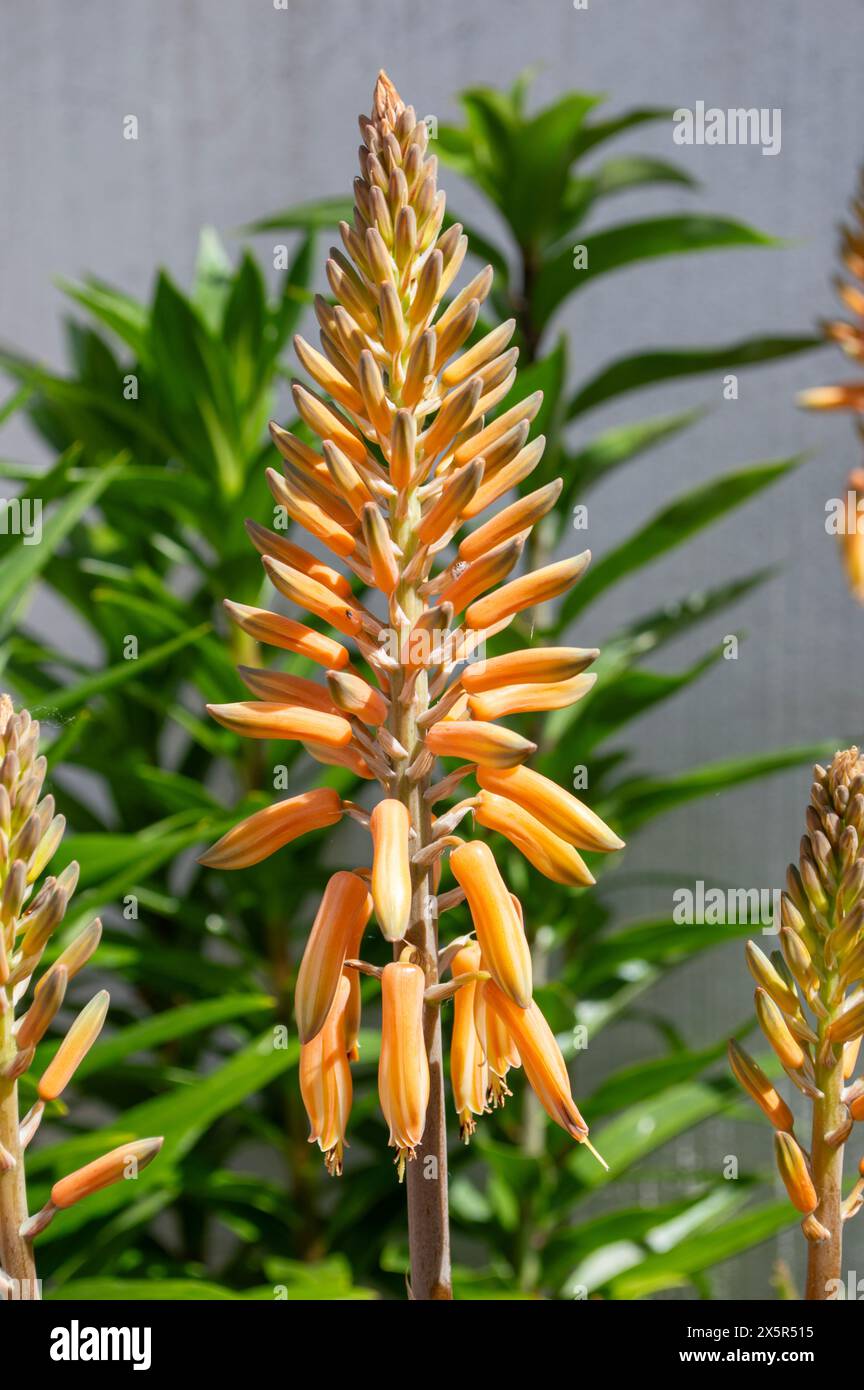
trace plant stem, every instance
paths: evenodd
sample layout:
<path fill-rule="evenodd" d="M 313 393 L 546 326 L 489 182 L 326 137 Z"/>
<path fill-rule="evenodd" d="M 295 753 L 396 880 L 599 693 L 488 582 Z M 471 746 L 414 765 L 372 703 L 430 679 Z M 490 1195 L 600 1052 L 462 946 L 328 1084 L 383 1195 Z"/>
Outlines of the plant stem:
<path fill-rule="evenodd" d="M 452 1299 L 450 1260 L 446 1123 L 440 1007 L 435 1004 L 424 1007 L 424 1033 L 430 1072 L 430 1092 L 420 1157 L 407 1165 L 407 1200 L 412 1299 L 422 1301 Z M 431 841 L 432 816 L 423 794 L 429 784 L 428 776 L 411 784 L 405 773 L 423 741 L 418 735 L 417 720 L 428 707 L 428 688 L 425 673 L 417 679 L 411 701 L 404 706 L 398 698 L 404 676 L 395 672 L 391 687 L 390 730 L 409 753 L 408 762 L 403 762 L 394 793 L 408 808 L 417 839 L 411 843 L 415 852 Z M 438 981 L 437 955 L 438 947 L 437 919 L 431 910 L 432 870 L 427 869 L 415 876 L 410 929 L 405 939 L 420 950 L 428 985 Z M 394 531 L 407 563 L 416 548 L 416 529 L 420 519 L 420 505 L 415 493 L 408 495 L 404 518 Z M 409 622 L 414 622 L 425 606 L 414 585 L 401 583 L 396 597 Z"/>
<path fill-rule="evenodd" d="M 14 1160 L 14 1167 L 0 1174 L 0 1268 L 14 1282 L 13 1298 L 25 1301 L 39 1301 L 39 1290 L 31 1242 L 20 1237 L 20 1228 L 28 1215 L 24 1166 L 19 1137 L 17 1082 L 0 1081 L 0 1143 Z M 5 988 L 2 992 L 0 1019 L 0 1066 L 4 1066 L 14 1057 L 16 1049 L 12 1031 L 13 1011 Z"/>
<path fill-rule="evenodd" d="M 808 1242 L 808 1257 L 806 1301 L 826 1300 L 834 1293 L 829 1281 L 841 1278 L 842 1252 L 842 1181 L 844 1144 L 833 1145 L 826 1142 L 825 1136 L 842 1124 L 847 1113 L 841 1099 L 843 1084 L 843 1050 L 828 1047 L 825 1063 L 817 1061 L 815 1069 L 817 1087 L 823 1094 L 823 1099 L 814 1101 L 810 1162 L 813 1182 L 820 1200 L 814 1216 L 830 1233 L 827 1239 L 816 1243 Z M 837 980 L 832 975 L 827 982 L 826 993 L 830 992 Z M 830 1018 L 822 1023 L 819 1030 L 821 1040 Z"/>

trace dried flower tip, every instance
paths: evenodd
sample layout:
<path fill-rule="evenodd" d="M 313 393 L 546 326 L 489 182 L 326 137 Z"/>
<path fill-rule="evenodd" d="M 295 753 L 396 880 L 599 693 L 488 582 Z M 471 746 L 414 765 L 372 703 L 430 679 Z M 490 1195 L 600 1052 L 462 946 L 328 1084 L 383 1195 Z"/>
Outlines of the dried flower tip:
<path fill-rule="evenodd" d="M 371 913 L 372 905 L 366 882 L 353 873 L 341 871 L 334 874 L 329 880 L 305 948 L 298 975 L 295 993 L 295 1012 L 301 1043 L 308 1043 L 321 1031 L 329 1015 L 338 990 L 345 959 L 356 955 Z"/>
<path fill-rule="evenodd" d="M 489 847 L 481 841 L 472 841 L 455 849 L 450 855 L 450 866 L 459 885 L 464 889 L 482 953 L 484 968 L 488 969 L 501 990 L 521 1008 L 527 1008 L 532 998 L 532 971 L 530 951 L 521 921 Z"/>
<path fill-rule="evenodd" d="M 407 807 L 397 800 L 389 798 L 381 801 L 375 806 L 370 818 L 370 830 L 373 841 L 372 893 L 378 922 L 385 939 L 392 942 L 402 940 L 410 925 L 412 889 L 409 840 L 410 817 Z"/>
<path fill-rule="evenodd" d="M 55 1183 L 51 1191 L 51 1202 L 56 1209 L 66 1209 L 81 1200 L 121 1180 L 137 1179 L 140 1173 L 156 1158 L 164 1142 L 162 1137 L 141 1140 L 120 1146 Z"/>

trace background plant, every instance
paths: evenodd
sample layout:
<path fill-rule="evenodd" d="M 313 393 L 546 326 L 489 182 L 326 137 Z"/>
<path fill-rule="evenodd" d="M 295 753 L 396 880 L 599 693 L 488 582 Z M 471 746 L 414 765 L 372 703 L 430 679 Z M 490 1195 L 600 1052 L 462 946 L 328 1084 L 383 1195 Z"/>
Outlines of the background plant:
<path fill-rule="evenodd" d="M 6 681 L 57 725 L 55 753 L 90 911 L 107 904 L 105 962 L 129 980 L 115 1056 L 85 1081 L 100 1104 L 116 1105 L 118 1064 L 140 1107 L 167 1107 L 166 1140 L 147 1207 L 136 1208 L 123 1226 L 94 1224 L 72 1252 L 56 1235 L 47 1274 L 72 1292 L 102 1271 L 153 1297 L 209 1276 L 223 1288 L 253 1292 L 271 1277 L 319 1296 L 349 1296 L 346 1263 L 313 1264 L 338 1247 L 363 1285 L 401 1293 L 405 1258 L 397 1237 L 402 1206 L 377 1158 L 356 1172 L 336 1212 L 319 1175 L 296 1098 L 296 1051 L 268 1046 L 273 1016 L 283 1020 L 314 898 L 326 875 L 321 844 L 246 872 L 226 888 L 198 874 L 181 855 L 227 829 L 238 788 L 248 792 L 238 815 L 273 799 L 262 772 L 274 759 L 201 720 L 203 699 L 239 699 L 236 659 L 211 632 L 222 593 L 255 603 L 261 574 L 242 533 L 242 518 L 265 514 L 263 421 L 273 412 L 285 341 L 308 305 L 311 241 L 350 208 L 337 199 L 266 219 L 255 230 L 285 229 L 298 235 L 295 264 L 270 295 L 250 253 L 232 271 L 208 234 L 197 279 L 187 296 L 162 275 L 146 305 L 96 281 L 67 288 L 88 321 L 69 323 L 67 368 L 55 373 L 7 351 L 3 362 L 16 383 L 6 410 L 22 409 L 59 459 L 46 472 L 7 462 L 5 472 L 47 503 L 43 545 L 10 548 L 0 564 Z M 600 367 L 585 383 L 571 382 L 565 340 L 554 340 L 556 310 L 598 275 L 665 255 L 762 246 L 769 257 L 770 238 L 722 217 L 682 213 L 573 234 L 618 191 L 689 182 L 679 169 L 652 159 L 606 155 L 616 136 L 669 113 L 644 109 L 604 117 L 593 98 L 577 92 L 532 115 L 524 82 L 508 93 L 478 89 L 464 96 L 465 125 L 438 128 L 439 147 L 500 211 L 507 238 L 493 245 L 468 226 L 472 249 L 496 268 L 495 318 L 516 314 L 522 357 L 514 399 L 542 386 L 547 476 L 565 475 L 569 488 L 539 544 L 551 555 L 589 489 L 696 422 L 698 409 L 589 436 L 589 410 L 660 381 L 768 362 L 812 346 L 811 338 L 767 335 L 716 348 L 652 349 Z M 579 1283 L 614 1297 L 638 1297 L 691 1280 L 708 1292 L 705 1271 L 795 1219 L 785 1202 L 740 1210 L 754 1183 L 668 1173 L 662 1145 L 738 1102 L 719 1062 L 724 1043 L 694 1052 L 666 1019 L 657 1019 L 658 1056 L 608 1077 L 584 1103 L 614 1178 L 634 1172 L 661 1180 L 663 1197 L 652 1211 L 615 1207 L 603 1173 L 590 1171 L 513 1103 L 498 1121 L 508 1142 L 480 1141 L 488 1182 L 460 1152 L 452 1156 L 458 1295 L 504 1296 L 514 1285 L 556 1297 Z M 537 624 L 536 636 L 547 642 L 573 622 L 604 650 L 598 669 L 602 696 L 553 721 L 538 766 L 552 775 L 590 761 L 592 802 L 628 839 L 663 811 L 816 756 L 819 750 L 780 750 L 672 775 L 640 766 L 626 743 L 627 726 L 642 713 L 689 690 L 718 653 L 670 675 L 649 667 L 655 652 L 725 610 L 769 576 L 761 571 L 711 586 L 710 577 L 613 633 L 598 632 L 588 608 L 599 597 L 788 474 L 792 459 L 738 468 L 665 504 L 623 544 L 599 554 L 570 608 Z M 575 904 L 518 864 L 503 866 L 545 927 L 534 949 L 543 1007 L 569 1043 L 574 1007 L 595 1037 L 645 1005 L 652 983 L 723 937 L 662 920 L 619 922 L 609 893 Z M 63 648 L 25 618 L 38 584 L 58 599 L 84 636 Z M 355 1131 L 355 1157 L 382 1144 L 370 1099 Z M 573 242 L 588 245 L 589 271 L 573 271 Z M 123 660 L 127 635 L 138 636 L 138 661 Z M 138 400 L 124 399 L 124 377 L 138 376 Z M 137 898 L 138 919 L 121 915 L 129 894 Z M 153 1027 L 136 1022 L 144 1001 Z"/>

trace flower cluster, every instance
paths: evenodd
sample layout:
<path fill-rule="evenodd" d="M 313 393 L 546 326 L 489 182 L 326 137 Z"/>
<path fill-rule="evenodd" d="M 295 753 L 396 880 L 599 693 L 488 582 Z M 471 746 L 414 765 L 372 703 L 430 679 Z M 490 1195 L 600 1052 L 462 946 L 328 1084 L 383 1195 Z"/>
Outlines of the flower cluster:
<path fill-rule="evenodd" d="M 543 437 L 528 441 L 541 393 L 501 409 L 515 379 L 514 322 L 480 332 L 479 315 L 493 280 L 488 266 L 451 295 L 468 247 L 460 225 L 447 226 L 425 127 L 381 74 L 370 118 L 364 115 L 353 224 L 340 224 L 344 252 L 333 248 L 326 270 L 334 301 L 316 297 L 321 350 L 298 338 L 296 355 L 320 391 L 295 383 L 292 393 L 305 435 L 270 426 L 283 466 L 267 474 L 276 507 L 332 553 L 327 561 L 251 521 L 248 531 L 277 593 L 323 623 L 329 634 L 268 610 L 228 603 L 231 618 L 254 639 L 309 659 L 325 671 L 323 682 L 246 666 L 240 672 L 255 700 L 210 707 L 220 724 L 252 738 L 299 740 L 314 759 L 347 768 L 379 789 L 371 813 L 326 788 L 291 797 L 242 821 L 201 858 L 204 864 L 227 870 L 254 864 L 306 831 L 332 826 L 346 813 L 369 829 L 372 865 L 332 875 L 301 960 L 296 989 L 296 1017 L 302 1043 L 301 1086 L 312 1130 L 332 1172 L 341 1172 L 359 1024 L 359 973 L 380 979 L 382 1012 L 379 1093 L 401 1174 L 423 1139 L 435 1083 L 429 1072 L 441 1001 L 456 996 L 450 1060 L 453 1093 L 463 1137 L 471 1135 L 477 1115 L 506 1098 L 508 1072 L 521 1065 L 548 1114 L 580 1143 L 587 1139 L 559 1046 L 532 996 L 531 957 L 519 902 L 507 889 L 489 845 L 454 833 L 466 817 L 508 838 L 541 873 L 564 885 L 587 886 L 595 881 L 580 852 L 617 850 L 623 842 L 587 806 L 524 763 L 537 745 L 498 722 L 508 715 L 566 707 L 591 689 L 593 648 L 517 649 L 482 660 L 483 645 L 522 612 L 565 593 L 586 571 L 588 552 L 513 577 L 531 528 L 553 508 L 562 488 L 560 479 L 508 501 L 541 460 Z M 467 900 L 475 932 L 440 948 L 437 926 L 445 911 Z M 372 914 L 396 958 L 381 970 L 358 957 Z M 477 790 L 443 811 L 467 777 L 476 778 Z M 432 780 L 438 758 L 458 760 L 438 782 Z M 447 855 L 456 886 L 440 891 Z"/>
<path fill-rule="evenodd" d="M 864 764 L 857 747 L 837 753 L 827 769 L 816 765 L 798 863 L 789 867 L 781 911 L 780 950 L 769 957 L 752 941 L 746 946 L 747 962 L 756 983 L 755 1006 L 757 1019 L 783 1070 L 812 1108 L 812 1134 L 809 1154 L 795 1136 L 793 1113 L 759 1064 L 734 1041 L 728 1046 L 732 1072 L 774 1125 L 777 1167 L 791 1201 L 803 1215 L 802 1229 L 812 1248 L 808 1298 L 827 1298 L 822 1270 L 838 1264 L 843 1221 L 856 1214 L 864 1201 L 864 1177 L 843 1202 L 841 1192 L 843 1148 L 856 1120 L 864 1119 L 864 1079 L 852 1081 L 864 1029 Z"/>
<path fill-rule="evenodd" d="M 106 990 L 97 993 L 72 1022 L 36 1085 L 37 1099 L 23 1118 L 19 1117 L 17 1082 L 34 1064 L 38 1046 L 62 1008 L 69 981 L 87 964 L 99 944 L 102 928 L 98 919 L 80 931 L 35 982 L 34 976 L 62 920 L 78 879 L 78 865 L 73 861 L 59 875 L 46 877 L 37 891 L 36 884 L 62 839 L 65 823 L 50 794 L 40 798 L 46 773 L 46 759 L 38 754 L 39 726 L 25 710 L 16 714 L 8 695 L 0 695 L 0 1298 L 38 1297 L 31 1243 L 57 1213 L 105 1187 L 142 1170 L 159 1153 L 161 1137 L 125 1144 L 55 1183 L 47 1204 L 34 1217 L 27 1216 L 24 1153 L 39 1127 L 46 1106 L 59 1100 L 102 1030 L 110 999 Z M 30 992 L 29 1006 L 16 1018 L 16 1010 Z"/>

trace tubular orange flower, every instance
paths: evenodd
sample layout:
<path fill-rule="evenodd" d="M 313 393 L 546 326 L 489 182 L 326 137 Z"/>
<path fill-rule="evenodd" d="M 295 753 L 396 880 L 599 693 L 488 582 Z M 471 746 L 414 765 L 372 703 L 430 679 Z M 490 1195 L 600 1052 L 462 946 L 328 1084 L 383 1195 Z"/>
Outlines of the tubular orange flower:
<path fill-rule="evenodd" d="M 536 744 L 509 730 L 478 720 L 468 721 L 443 720 L 429 729 L 425 736 L 425 747 L 437 756 L 465 759 L 478 763 L 481 767 L 508 768 L 521 762 L 536 750 Z"/>
<path fill-rule="evenodd" d="M 464 689 L 472 695 L 495 690 L 499 687 L 533 683 L 545 684 L 567 681 L 581 674 L 599 655 L 599 650 L 562 647 L 518 650 L 493 658 L 474 662 L 465 668 L 460 678 Z"/>
<path fill-rule="evenodd" d="M 329 880 L 306 945 L 298 974 L 295 992 L 295 1013 L 301 1043 L 308 1043 L 319 1033 L 328 1017 L 339 986 L 345 959 L 356 954 L 371 912 L 372 905 L 366 883 L 355 874 L 339 870 Z"/>
<path fill-rule="evenodd" d="M 459 545 L 459 558 L 467 562 L 476 560 L 491 549 L 512 537 L 530 529 L 551 510 L 559 498 L 564 483 L 559 479 L 518 500 L 466 536 Z M 473 465 L 466 465 L 467 470 Z"/>
<path fill-rule="evenodd" d="M 423 1030 L 425 977 L 422 969 L 414 964 L 398 961 L 385 966 L 382 975 L 382 1016 L 379 1070 L 379 1094 L 382 1110 L 390 1129 L 390 1146 L 397 1149 L 397 1165 L 401 1182 L 406 1160 L 414 1159 L 416 1149 L 422 1140 L 430 1091 L 430 1075 Z"/>
<path fill-rule="evenodd" d="M 536 1003 L 532 1001 L 527 1009 L 521 1009 L 491 980 L 483 985 L 487 1009 L 496 1014 L 515 1042 L 529 1083 L 549 1116 L 578 1142 L 586 1143 L 588 1128 L 573 1099 L 567 1068 L 553 1033 Z"/>
<path fill-rule="evenodd" d="M 471 696 L 468 702 L 472 714 L 476 720 L 493 720 L 512 714 L 569 707 L 588 693 L 596 682 L 596 675 L 578 675 L 570 680 L 551 683 L 532 683 L 504 686 L 499 689 Z"/>
<path fill-rule="evenodd" d="M 363 624 L 359 609 L 335 595 L 327 588 L 316 580 L 291 567 L 265 556 L 263 560 L 264 568 L 274 586 L 287 598 L 308 609 L 343 634 L 356 637 L 362 630 Z"/>
<path fill-rule="evenodd" d="M 406 805 L 389 797 L 377 804 L 370 819 L 370 830 L 373 841 L 372 895 L 379 924 L 387 941 L 396 942 L 404 937 L 410 924 L 412 891 L 409 838 L 410 826 L 410 815 Z"/>
<path fill-rule="evenodd" d="M 337 712 L 329 692 L 312 680 L 279 672 L 240 665 L 236 668 L 241 678 L 252 693 L 263 700 L 288 705 L 300 706 L 332 714 Z"/>
<path fill-rule="evenodd" d="M 783 1181 L 790 1199 L 797 1209 L 806 1215 L 812 1212 L 818 1207 L 819 1201 L 803 1151 L 791 1133 L 778 1131 L 774 1134 L 775 1153 L 778 1170 Z"/>
<path fill-rule="evenodd" d="M 324 1155 L 327 1169 L 332 1176 L 341 1176 L 347 1124 L 351 1107 L 353 1090 L 345 1029 L 345 1018 L 350 992 L 349 981 L 343 976 L 337 982 L 337 988 L 323 1026 L 312 1040 L 301 1045 L 300 1068 L 300 1086 L 303 1103 L 310 1121 L 309 1143 L 316 1142 Z"/>
<path fill-rule="evenodd" d="M 162 1138 L 149 1138 L 120 1146 L 55 1183 L 51 1191 L 51 1202 L 55 1208 L 62 1209 L 67 1208 L 110 1185 L 123 1180 L 135 1180 L 155 1158 L 161 1149 L 164 1142 Z"/>
<path fill-rule="evenodd" d="M 451 853 L 450 866 L 460 886 L 464 889 L 482 953 L 484 965 L 504 993 L 523 1009 L 530 1005 L 532 994 L 532 978 L 531 955 L 521 922 L 488 845 L 477 840 L 460 846 Z"/>
<path fill-rule="evenodd" d="M 543 823 L 555 834 L 580 849 L 608 852 L 623 847 L 623 842 L 595 813 L 565 790 L 541 774 L 524 767 L 503 770 L 479 767 L 477 777 L 482 789 L 500 794 L 515 802 Z"/>
<path fill-rule="evenodd" d="M 478 1030 L 475 1013 L 475 996 L 479 986 L 475 981 L 459 989 L 454 998 L 454 1017 L 451 1041 L 450 1062 L 451 1084 L 463 1142 L 468 1143 L 476 1128 L 475 1116 L 485 1113 L 488 1084 L 488 1070 L 485 1040 Z M 472 941 L 453 956 L 451 968 L 454 979 L 466 973 L 479 971 L 481 967 L 481 951 L 478 943 Z"/>
<path fill-rule="evenodd" d="M 474 804 L 474 814 L 478 824 L 502 834 L 512 842 L 537 869 L 552 881 L 576 887 L 592 885 L 595 879 L 577 851 L 517 804 L 490 792 L 481 791 Z"/>
<path fill-rule="evenodd" d="M 793 1117 L 788 1107 L 762 1070 L 751 1056 L 733 1040 L 728 1044 L 728 1055 L 730 1067 L 737 1081 L 751 1096 L 761 1108 L 776 1129 L 791 1132 L 794 1124 Z"/>
<path fill-rule="evenodd" d="M 234 622 L 257 641 L 291 651 L 327 668 L 344 669 L 350 665 L 350 654 L 342 644 L 298 622 L 274 613 L 225 600 L 224 606 Z"/>
<path fill-rule="evenodd" d="M 103 990 L 98 993 L 80 1013 L 70 1028 L 39 1082 L 38 1093 L 42 1101 L 56 1100 L 65 1089 L 80 1064 L 98 1037 L 102 1029 L 110 1001 L 109 993 Z"/>
<path fill-rule="evenodd" d="M 208 713 L 225 727 L 239 734 L 258 739 L 294 739 L 313 742 L 326 747 L 343 748 L 351 742 L 352 732 L 350 723 L 340 716 L 288 705 L 265 701 L 245 701 L 229 704 L 207 706 Z"/>
<path fill-rule="evenodd" d="M 340 572 L 282 536 L 248 519 L 245 524 L 247 533 L 253 544 L 262 556 L 269 556 L 319 582 L 341 598 L 352 600 L 351 582 Z"/>
<path fill-rule="evenodd" d="M 590 563 L 590 550 L 576 556 L 550 565 L 511 581 L 494 593 L 470 605 L 465 616 L 466 626 L 476 629 L 488 628 L 508 616 L 543 603 L 563 593 L 580 579 Z"/>

